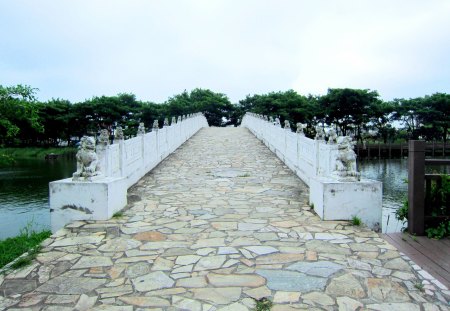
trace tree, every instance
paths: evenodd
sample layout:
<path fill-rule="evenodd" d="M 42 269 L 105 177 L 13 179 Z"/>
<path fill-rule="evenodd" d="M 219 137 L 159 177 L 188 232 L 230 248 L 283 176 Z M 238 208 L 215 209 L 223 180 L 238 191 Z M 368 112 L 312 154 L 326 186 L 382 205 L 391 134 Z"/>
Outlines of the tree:
<path fill-rule="evenodd" d="M 5 87 L 0 84 L 0 144 L 4 144 L 7 140 L 11 140 L 18 135 L 21 130 L 21 124 L 26 124 L 38 131 L 42 131 L 43 129 L 39 121 L 39 116 L 37 112 L 35 93 L 37 89 L 21 85 Z"/>
<path fill-rule="evenodd" d="M 407 132 L 410 139 L 418 139 L 420 132 L 420 128 L 422 127 L 424 119 L 424 115 L 427 113 L 427 109 L 423 103 L 423 98 L 415 98 L 411 99 L 394 99 L 395 110 L 393 115 L 394 119 L 402 122 Z"/>
<path fill-rule="evenodd" d="M 423 100 L 423 104 L 427 112 L 423 115 L 422 119 L 424 123 L 424 128 L 430 129 L 434 132 L 437 139 L 442 139 L 446 143 L 448 134 L 448 130 L 450 125 L 450 94 L 436 93 L 430 96 L 425 96 Z"/>
<path fill-rule="evenodd" d="M 336 124 L 343 135 L 347 135 L 350 129 L 355 129 L 357 140 L 362 140 L 361 135 L 363 127 L 369 120 L 369 116 L 373 108 L 378 102 L 379 94 L 375 91 L 345 88 L 343 89 L 329 89 L 326 95 L 322 96 L 319 100 L 320 105 L 325 113 L 326 122 L 330 124 Z"/>
<path fill-rule="evenodd" d="M 208 89 L 203 89 L 197 88 L 192 90 L 190 94 L 190 98 L 194 108 L 192 112 L 197 111 L 201 111 L 205 116 L 210 126 L 223 126 L 227 123 L 223 121 L 223 117 L 228 120 L 231 119 L 234 109 L 234 107 L 231 103 L 226 95 L 221 93 L 215 93 Z"/>
<path fill-rule="evenodd" d="M 69 143 L 74 129 L 77 126 L 71 122 L 73 118 L 72 105 L 68 100 L 58 99 L 53 99 L 45 103 L 39 105 L 38 111 L 44 130 L 42 134 L 40 135 L 42 140 L 51 145 L 57 145 L 61 139 Z"/>
<path fill-rule="evenodd" d="M 377 130 L 378 137 L 384 140 L 385 145 L 389 138 L 394 136 L 396 132 L 395 128 L 391 125 L 394 116 L 395 104 L 392 102 L 387 102 L 379 100 L 372 105 L 371 111 L 369 115 L 370 124 L 369 125 Z"/>
<path fill-rule="evenodd" d="M 267 94 L 250 96 L 249 94 L 244 100 L 239 101 L 240 109 L 245 112 L 249 111 L 260 114 L 275 117 L 279 117 L 282 123 L 286 120 L 288 120 L 295 125 L 297 122 L 306 123 L 312 127 L 313 120 L 318 110 L 317 107 L 317 102 L 314 97 L 310 96 L 308 98 L 298 94 L 293 90 L 289 90 L 284 92 L 272 92 Z"/>
<path fill-rule="evenodd" d="M 163 118 L 199 112 L 203 112 L 210 126 L 223 126 L 227 124 L 223 122 L 223 119 L 232 120 L 234 115 L 235 107 L 223 93 L 216 93 L 208 89 L 203 89 L 197 88 L 188 93 L 185 89 L 185 91 L 168 99 L 164 104 L 162 108 L 163 112 Z"/>

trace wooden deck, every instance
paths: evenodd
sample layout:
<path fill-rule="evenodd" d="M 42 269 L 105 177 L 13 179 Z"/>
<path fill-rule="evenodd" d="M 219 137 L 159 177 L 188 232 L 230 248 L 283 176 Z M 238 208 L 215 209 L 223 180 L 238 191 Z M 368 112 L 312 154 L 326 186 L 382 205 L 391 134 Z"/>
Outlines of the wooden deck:
<path fill-rule="evenodd" d="M 413 237 L 408 234 L 398 233 L 387 233 L 382 236 L 391 244 L 414 261 L 418 265 L 438 280 L 449 288 L 450 288 L 450 239 L 448 238 L 440 240 L 435 240 L 422 236 Z"/>

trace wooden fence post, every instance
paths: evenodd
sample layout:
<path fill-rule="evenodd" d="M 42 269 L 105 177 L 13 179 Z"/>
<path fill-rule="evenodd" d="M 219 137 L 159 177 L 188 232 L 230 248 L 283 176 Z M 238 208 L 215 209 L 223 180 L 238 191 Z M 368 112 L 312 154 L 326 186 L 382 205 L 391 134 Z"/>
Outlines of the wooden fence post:
<path fill-rule="evenodd" d="M 424 189 L 425 167 L 425 141 L 410 140 L 408 148 L 408 200 L 409 204 L 408 217 L 408 230 L 410 234 L 424 235 L 424 205 L 425 193 Z"/>

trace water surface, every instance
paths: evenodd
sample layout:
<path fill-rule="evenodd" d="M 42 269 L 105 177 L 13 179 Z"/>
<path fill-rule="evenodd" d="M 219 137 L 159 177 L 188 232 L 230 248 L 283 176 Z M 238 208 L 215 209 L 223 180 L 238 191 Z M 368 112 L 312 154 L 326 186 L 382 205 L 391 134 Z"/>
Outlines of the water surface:
<path fill-rule="evenodd" d="M 48 198 L 48 183 L 55 180 L 70 177 L 75 170 L 76 164 L 74 159 L 59 158 L 61 159 L 48 161 L 40 159 L 18 159 L 13 167 L 5 168 L 0 168 L 0 240 L 9 237 L 14 236 L 19 234 L 21 229 L 32 223 L 34 229 L 39 229 L 50 228 L 50 218 Z"/>
<path fill-rule="evenodd" d="M 407 159 L 382 159 L 378 160 L 365 160 L 358 163 L 362 178 L 363 177 L 383 182 L 383 196 L 382 225 L 382 232 L 400 232 L 404 224 L 395 218 L 395 211 L 403 205 L 403 201 L 407 198 L 407 185 L 406 181 L 408 177 L 407 165 L 408 161 Z"/>
<path fill-rule="evenodd" d="M 363 160 L 358 163 L 359 169 L 363 177 L 376 180 L 383 182 L 383 210 L 382 215 L 383 219 L 382 230 L 383 233 L 390 232 L 400 232 L 403 226 L 408 226 L 395 218 L 395 211 L 402 206 L 407 197 L 408 186 L 407 182 L 408 176 L 408 159 L 381 159 L 377 160 Z M 448 168 L 445 166 L 426 166 L 425 169 L 426 173 L 448 173 Z"/>

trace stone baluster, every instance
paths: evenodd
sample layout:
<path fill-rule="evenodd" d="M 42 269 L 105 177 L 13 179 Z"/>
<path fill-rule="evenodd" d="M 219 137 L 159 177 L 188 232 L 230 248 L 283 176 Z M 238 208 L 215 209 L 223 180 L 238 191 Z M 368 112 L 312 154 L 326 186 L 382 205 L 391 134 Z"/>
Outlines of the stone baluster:
<path fill-rule="evenodd" d="M 296 125 L 296 133 L 301 136 L 305 136 L 304 132 L 304 128 L 306 128 L 306 124 L 298 123 Z"/>
<path fill-rule="evenodd" d="M 119 145 L 119 160 L 120 176 L 124 176 L 125 174 L 125 166 L 124 168 L 125 160 L 125 154 L 124 139 L 124 135 L 123 130 L 121 126 L 117 126 L 115 133 L 115 138 L 114 143 L 118 143 Z"/>
<path fill-rule="evenodd" d="M 158 120 L 154 120 L 152 128 L 152 131 L 158 131 L 159 129 L 159 124 Z"/>
<path fill-rule="evenodd" d="M 137 132 L 137 136 L 145 135 L 145 126 L 143 122 L 140 122 L 138 128 Z"/>

